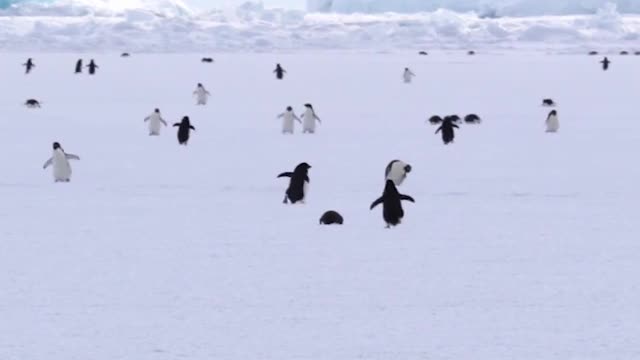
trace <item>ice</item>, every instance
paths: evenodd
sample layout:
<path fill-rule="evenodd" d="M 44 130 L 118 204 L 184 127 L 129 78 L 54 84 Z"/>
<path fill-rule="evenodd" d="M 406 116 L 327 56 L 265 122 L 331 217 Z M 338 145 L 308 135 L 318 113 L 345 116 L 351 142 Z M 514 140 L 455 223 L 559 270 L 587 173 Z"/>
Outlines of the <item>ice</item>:
<path fill-rule="evenodd" d="M 636 57 L 613 57 L 610 71 L 602 72 L 595 57 L 532 53 L 462 54 L 434 51 L 427 58 L 414 54 L 359 54 L 327 52 L 302 54 L 215 54 L 215 64 L 200 64 L 200 55 L 94 55 L 100 68 L 96 76 L 73 75 L 74 60 L 87 55 L 30 53 L 38 67 L 26 77 L 20 67 L 28 54 L 4 54 L 0 59 L 4 87 L 0 87 L 0 141 L 3 151 L 0 212 L 0 360 L 328 359 L 592 359 L 632 359 L 640 357 L 640 304 L 637 210 L 640 173 L 637 164 L 638 140 Z M 416 198 L 416 204 L 405 203 L 405 222 L 395 229 L 385 230 L 380 209 L 367 210 L 383 189 L 385 165 L 395 158 L 411 163 L 414 169 L 399 190 Z M 275 177 L 304 160 L 312 164 L 310 192 L 306 205 L 286 206 L 281 203 L 287 181 Z M 315 135 L 282 136 L 277 116 L 290 104 L 299 113 L 309 101 L 323 121 Z M 425 121 L 429 115 L 474 112 L 483 117 L 482 125 L 461 125 L 454 144 L 446 147 Z M 174 128 L 163 129 L 162 137 L 148 137 L 143 119 L 157 106 L 171 124 L 188 114 L 197 130 L 186 148 L 178 146 Z M 49 171 L 41 170 L 54 140 L 82 159 L 72 163 L 74 174 L 70 184 L 54 184 Z M 558 102 L 560 133 L 546 134 L 544 122 L 549 109 L 540 106 L 544 97 Z M 346 222 L 342 227 L 319 227 L 318 218 L 328 209 L 340 210 Z M 201 81 L 213 95 L 207 107 L 196 107 L 191 93 Z M 275 81 L 272 71 L 278 61 L 288 72 L 284 81 Z M 31 96 L 43 102 L 42 109 L 32 110 L 20 105 Z M 401 81 L 405 66 L 418 75 L 409 86 Z"/>

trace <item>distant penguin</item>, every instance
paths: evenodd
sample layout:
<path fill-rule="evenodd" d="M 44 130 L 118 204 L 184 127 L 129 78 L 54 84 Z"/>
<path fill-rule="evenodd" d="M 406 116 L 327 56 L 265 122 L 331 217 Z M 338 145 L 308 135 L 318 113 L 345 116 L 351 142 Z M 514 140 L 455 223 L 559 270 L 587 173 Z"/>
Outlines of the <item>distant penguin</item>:
<path fill-rule="evenodd" d="M 131 55 L 129 53 L 125 52 L 121 54 L 121 57 L 130 57 Z"/>
<path fill-rule="evenodd" d="M 292 204 L 299 202 L 304 203 L 307 192 L 308 185 L 310 181 L 308 174 L 308 170 L 312 167 L 308 163 L 304 162 L 298 165 L 297 165 L 293 172 L 287 172 L 279 174 L 277 178 L 290 177 L 290 182 L 285 194 L 283 202 L 286 205 L 290 200 Z"/>
<path fill-rule="evenodd" d="M 428 52 L 424 51 L 420 51 L 418 54 L 422 56 L 427 56 L 428 54 Z"/>
<path fill-rule="evenodd" d="M 435 125 L 442 123 L 443 119 L 439 116 L 438 115 L 434 115 L 427 120 L 430 124 Z"/>
<path fill-rule="evenodd" d="M 451 117 L 447 116 L 448 117 L 445 117 L 440 127 L 436 130 L 436 134 L 441 131 L 442 131 L 442 139 L 445 145 L 450 144 L 448 143 L 454 142 L 453 141 L 455 137 L 454 128 L 460 128 L 455 124 L 454 124 Z"/>
<path fill-rule="evenodd" d="M 556 104 L 552 99 L 548 98 L 544 99 L 543 100 L 542 105 L 545 106 L 552 107 L 556 105 Z"/>
<path fill-rule="evenodd" d="M 292 134 L 294 133 L 294 120 L 301 124 L 303 124 L 301 120 L 294 112 L 292 107 L 288 105 L 285 112 L 277 116 L 283 119 L 282 128 L 282 133 L 285 134 L 287 133 Z"/>
<path fill-rule="evenodd" d="M 629 55 L 629 52 L 627 51 L 622 51 L 621 50 L 620 55 L 624 56 Z"/>
<path fill-rule="evenodd" d="M 148 116 L 144 119 L 144 122 L 149 122 L 148 126 L 149 130 L 149 136 L 156 136 L 160 135 L 161 125 L 167 126 L 166 121 L 162 117 L 159 109 L 156 108 L 153 113 Z"/>
<path fill-rule="evenodd" d="M 76 63 L 75 70 L 75 74 L 79 74 L 82 73 L 83 64 L 83 60 L 82 59 L 78 59 Z"/>
<path fill-rule="evenodd" d="M 606 56 L 600 63 L 601 63 L 604 71 L 608 70 L 609 66 L 611 62 L 610 61 Z"/>
<path fill-rule="evenodd" d="M 192 93 L 196 96 L 197 100 L 197 105 L 206 105 L 209 97 L 211 94 L 204 87 L 200 82 L 199 84 L 198 82 L 196 90 Z"/>
<path fill-rule="evenodd" d="M 175 123 L 172 127 L 179 127 L 177 137 L 180 145 L 187 145 L 190 137 L 190 132 L 191 130 L 195 131 L 197 129 L 190 124 L 190 120 L 188 116 L 184 116 L 180 123 Z"/>
<path fill-rule="evenodd" d="M 401 223 L 404 213 L 401 202 L 403 200 L 414 202 L 416 201 L 411 197 L 407 195 L 400 194 L 397 189 L 392 180 L 387 180 L 386 182 L 384 191 L 382 196 L 373 202 L 370 207 L 371 211 L 378 205 L 383 204 L 383 217 L 387 225 L 386 227 L 396 226 Z"/>
<path fill-rule="evenodd" d="M 92 58 L 87 66 L 88 70 L 89 68 L 89 73 L 90 75 L 94 75 L 96 73 L 96 69 L 100 68 L 99 67 Z"/>
<path fill-rule="evenodd" d="M 283 69 L 279 63 L 276 65 L 276 69 L 273 71 L 276 75 L 276 78 L 280 80 L 283 79 L 284 75 L 286 72 L 287 71 Z"/>
<path fill-rule="evenodd" d="M 29 108 L 40 108 L 41 106 L 40 102 L 38 100 L 34 99 L 29 99 L 25 101 L 24 105 Z"/>
<path fill-rule="evenodd" d="M 201 62 L 206 63 L 212 63 L 214 62 L 213 58 L 206 57 L 201 59 Z"/>
<path fill-rule="evenodd" d="M 596 51 L 590 51 L 588 54 L 588 55 L 593 56 L 600 54 Z"/>
<path fill-rule="evenodd" d="M 339 225 L 343 225 L 344 221 L 343 217 L 337 212 L 335 211 L 326 211 L 321 217 L 319 221 L 320 226 L 321 225 L 332 225 L 336 224 Z"/>
<path fill-rule="evenodd" d="M 405 68 L 403 75 L 403 76 L 404 83 L 411 83 L 412 79 L 412 78 L 416 76 L 409 68 Z"/>
<path fill-rule="evenodd" d="M 552 110 L 549 114 L 547 118 L 545 123 L 546 125 L 546 132 L 554 133 L 558 131 L 559 127 L 559 122 L 556 110 Z"/>
<path fill-rule="evenodd" d="M 70 154 L 66 154 L 58 142 L 53 142 L 53 154 L 51 158 L 47 160 L 43 166 L 45 170 L 48 166 L 53 165 L 53 174 L 55 182 L 69 182 L 71 177 L 72 172 L 71 167 L 68 160 L 81 160 L 77 155 Z"/>
<path fill-rule="evenodd" d="M 408 173 L 410 173 L 412 169 L 411 165 L 408 164 L 400 160 L 392 160 L 387 166 L 385 170 L 385 180 L 392 180 L 396 186 L 400 186 L 406 178 Z"/>
<path fill-rule="evenodd" d="M 25 74 L 29 74 L 34 67 L 35 67 L 35 63 L 34 65 L 32 58 L 28 58 L 28 60 L 22 65 L 25 66 Z"/>
<path fill-rule="evenodd" d="M 305 111 L 302 116 L 303 122 L 303 133 L 311 133 L 311 134 L 315 133 L 316 121 L 321 123 L 321 119 L 317 116 L 311 104 L 305 104 Z"/>
<path fill-rule="evenodd" d="M 476 54 L 476 53 L 475 51 L 471 50 L 466 53 L 470 56 L 472 56 Z"/>
<path fill-rule="evenodd" d="M 478 115 L 474 114 L 469 114 L 464 117 L 464 122 L 468 124 L 479 124 L 481 123 L 481 119 Z"/>

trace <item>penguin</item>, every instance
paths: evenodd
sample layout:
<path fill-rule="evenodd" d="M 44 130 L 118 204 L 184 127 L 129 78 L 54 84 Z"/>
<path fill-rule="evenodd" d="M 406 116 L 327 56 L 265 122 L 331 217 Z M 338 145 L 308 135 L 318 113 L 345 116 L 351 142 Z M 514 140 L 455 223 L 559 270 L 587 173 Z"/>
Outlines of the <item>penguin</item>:
<path fill-rule="evenodd" d="M 311 133 L 311 134 L 315 133 L 315 129 L 316 125 L 315 122 L 317 121 L 321 124 L 321 120 L 316 114 L 311 104 L 304 104 L 306 110 L 302 116 L 303 122 L 303 133 Z"/>
<path fill-rule="evenodd" d="M 557 132 L 559 128 L 559 122 L 556 110 L 552 110 L 549 114 L 546 120 L 546 132 L 553 133 Z"/>
<path fill-rule="evenodd" d="M 215 61 L 211 58 L 207 57 L 204 58 L 203 59 L 202 57 L 201 62 L 206 63 L 212 63 Z"/>
<path fill-rule="evenodd" d="M 404 83 L 411 83 L 412 79 L 412 78 L 416 76 L 409 68 L 405 68 L 403 75 L 403 76 Z"/>
<path fill-rule="evenodd" d="M 411 165 L 404 162 L 400 160 L 392 160 L 387 166 L 385 170 L 385 180 L 392 180 L 396 186 L 400 186 L 406 178 L 408 173 L 410 173 L 412 169 Z"/>
<path fill-rule="evenodd" d="M 166 121 L 162 117 L 159 109 L 156 108 L 153 113 L 148 116 L 144 119 L 144 122 L 149 122 L 149 136 L 156 136 L 160 135 L 161 125 L 167 126 Z"/>
<path fill-rule="evenodd" d="M 442 123 L 443 119 L 440 116 L 434 115 L 427 120 L 430 124 L 435 125 Z"/>
<path fill-rule="evenodd" d="M 176 123 L 172 126 L 175 127 L 179 127 L 177 135 L 178 139 L 180 145 L 184 145 L 186 146 L 190 137 L 190 130 L 196 131 L 195 130 L 197 129 L 190 124 L 190 120 L 188 116 L 184 116 L 181 122 L 180 123 Z"/>
<path fill-rule="evenodd" d="M 94 75 L 96 71 L 99 67 L 100 66 L 96 65 L 94 60 L 92 58 L 87 66 L 88 70 L 89 68 L 89 73 L 90 75 Z"/>
<path fill-rule="evenodd" d="M 477 124 L 481 123 L 481 119 L 478 115 L 474 114 L 467 114 L 464 119 L 465 123 L 470 124 Z"/>
<path fill-rule="evenodd" d="M 404 211 L 401 202 L 403 200 L 409 201 L 415 203 L 415 201 L 411 196 L 400 194 L 397 189 L 392 180 L 387 180 L 386 182 L 384 191 L 382 196 L 373 202 L 370 207 L 371 211 L 378 205 L 383 204 L 383 217 L 387 225 L 386 228 L 390 228 L 392 226 L 396 226 L 401 223 L 401 221 L 404 216 Z"/>
<path fill-rule="evenodd" d="M 620 55 L 624 56 L 629 55 L 629 52 L 627 51 L 622 51 L 621 50 Z"/>
<path fill-rule="evenodd" d="M 552 99 L 548 98 L 544 99 L 543 100 L 542 104 L 543 106 L 552 107 L 556 105 L 554 101 Z"/>
<path fill-rule="evenodd" d="M 418 54 L 422 56 L 427 56 L 428 54 L 428 52 L 424 51 L 420 51 Z"/>
<path fill-rule="evenodd" d="M 276 65 L 276 69 L 273 71 L 276 75 L 276 77 L 278 80 L 282 80 L 284 76 L 284 73 L 286 73 L 286 70 L 283 69 L 279 63 Z"/>
<path fill-rule="evenodd" d="M 475 51 L 471 50 L 466 53 L 470 56 L 472 56 L 476 54 Z"/>
<path fill-rule="evenodd" d="M 308 174 L 308 170 L 312 167 L 308 163 L 304 162 L 296 166 L 293 172 L 287 172 L 279 174 L 276 178 L 290 177 L 290 182 L 286 191 L 283 203 L 287 204 L 289 200 L 293 204 L 299 202 L 304 204 L 305 199 L 307 192 L 307 188 L 310 181 Z"/>
<path fill-rule="evenodd" d="M 126 52 L 125 52 L 121 54 L 121 57 L 130 57 L 130 54 Z"/>
<path fill-rule="evenodd" d="M 53 142 L 53 154 L 51 158 L 47 160 L 43 166 L 45 170 L 48 166 L 53 165 L 53 174 L 55 182 L 70 182 L 70 178 L 72 173 L 71 167 L 68 160 L 81 160 L 77 155 L 65 153 L 61 146 L 58 142 Z"/>
<path fill-rule="evenodd" d="M 288 105 L 285 112 L 277 116 L 283 119 L 282 128 L 282 133 L 285 134 L 287 133 L 292 134 L 294 133 L 294 120 L 301 124 L 303 124 L 301 120 L 293 111 L 292 107 Z"/>
<path fill-rule="evenodd" d="M 442 130 L 442 139 L 445 145 L 449 144 L 453 141 L 455 137 L 454 128 L 460 128 L 455 124 L 453 123 L 451 115 L 444 118 L 444 119 L 440 127 L 436 130 L 436 134 Z"/>
<path fill-rule="evenodd" d="M 451 115 L 447 117 L 454 123 L 460 123 L 461 119 L 458 115 Z"/>
<path fill-rule="evenodd" d="M 199 83 L 198 82 L 196 90 L 192 93 L 197 97 L 197 105 L 206 105 L 208 100 L 208 98 L 211 94 L 207 91 L 201 83 Z"/>
<path fill-rule="evenodd" d="M 29 108 L 40 108 L 41 106 L 40 102 L 38 100 L 34 99 L 29 99 L 27 100 L 26 100 L 24 105 Z"/>
<path fill-rule="evenodd" d="M 83 61 L 82 59 L 78 59 L 76 63 L 75 70 L 75 74 L 79 74 L 82 73 Z"/>
<path fill-rule="evenodd" d="M 321 225 L 343 225 L 344 221 L 343 217 L 337 212 L 332 210 L 324 213 L 321 217 L 319 221 L 320 226 Z"/>
<path fill-rule="evenodd" d="M 593 56 L 600 54 L 596 51 L 590 51 L 588 54 L 588 55 Z"/>
<path fill-rule="evenodd" d="M 35 66 L 35 65 L 33 62 L 32 58 L 28 58 L 28 59 L 25 64 L 22 65 L 25 66 L 25 74 L 29 74 L 31 71 Z"/>
<path fill-rule="evenodd" d="M 601 61 L 602 67 L 603 65 L 603 70 L 606 71 L 608 70 L 610 64 L 610 60 L 606 57 Z"/>

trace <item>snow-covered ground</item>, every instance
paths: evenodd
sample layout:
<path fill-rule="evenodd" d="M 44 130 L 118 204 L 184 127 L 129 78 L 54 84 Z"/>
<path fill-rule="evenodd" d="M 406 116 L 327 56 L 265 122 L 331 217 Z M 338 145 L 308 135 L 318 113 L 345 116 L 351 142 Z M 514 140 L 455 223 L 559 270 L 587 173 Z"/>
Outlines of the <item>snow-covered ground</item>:
<path fill-rule="evenodd" d="M 214 64 L 201 64 L 195 55 L 98 56 L 98 76 L 72 75 L 76 55 L 37 55 L 35 72 L 25 77 L 20 68 L 26 53 L 0 56 L 0 145 L 3 155 L 0 201 L 0 360 L 310 359 L 634 359 L 640 357 L 640 272 L 637 215 L 639 171 L 637 161 L 639 143 L 637 57 L 614 57 L 610 72 L 601 71 L 595 57 L 579 56 L 434 54 L 422 58 L 412 53 L 392 55 L 219 55 Z M 412 163 L 413 171 L 399 190 L 416 198 L 416 204 L 406 203 L 404 224 L 386 231 L 380 209 L 367 209 L 383 190 L 383 169 L 392 158 Z M 316 135 L 282 136 L 276 115 L 290 104 L 299 113 L 306 102 L 312 103 L 323 122 Z M 188 114 L 197 130 L 187 148 L 178 146 L 174 128 L 167 128 L 159 138 L 149 137 L 142 119 L 158 106 L 171 123 Z M 287 181 L 275 176 L 303 161 L 310 162 L 311 191 L 306 205 L 286 206 L 281 203 Z M 428 115 L 477 112 L 485 121 L 479 126 L 462 125 L 454 144 L 446 147 L 425 121 Z M 53 184 L 50 170 L 41 170 L 54 140 L 82 160 L 73 162 L 74 176 L 70 184 Z M 561 126 L 557 135 L 543 132 L 547 109 L 539 106 L 544 96 L 556 99 Z M 340 210 L 347 223 L 341 227 L 319 227 L 317 218 L 328 209 Z M 197 107 L 190 94 L 201 81 L 214 95 L 208 107 Z M 271 72 L 278 61 L 289 71 L 284 81 L 276 81 Z M 402 84 L 401 75 L 407 65 L 418 75 L 413 85 Z M 31 96 L 44 102 L 40 110 L 29 110 L 20 104 Z"/>

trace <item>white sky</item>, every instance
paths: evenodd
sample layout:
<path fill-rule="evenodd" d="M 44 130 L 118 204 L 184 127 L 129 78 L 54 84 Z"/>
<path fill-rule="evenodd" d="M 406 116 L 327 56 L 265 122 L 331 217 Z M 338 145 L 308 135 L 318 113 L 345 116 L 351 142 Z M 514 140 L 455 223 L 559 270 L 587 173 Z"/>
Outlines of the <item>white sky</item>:
<path fill-rule="evenodd" d="M 220 8 L 230 6 L 236 6 L 242 4 L 248 0 L 184 0 L 187 4 L 195 7 L 204 9 L 211 8 Z M 278 7 L 295 8 L 302 9 L 305 7 L 306 1 L 304 0 L 262 0 L 266 7 Z"/>

